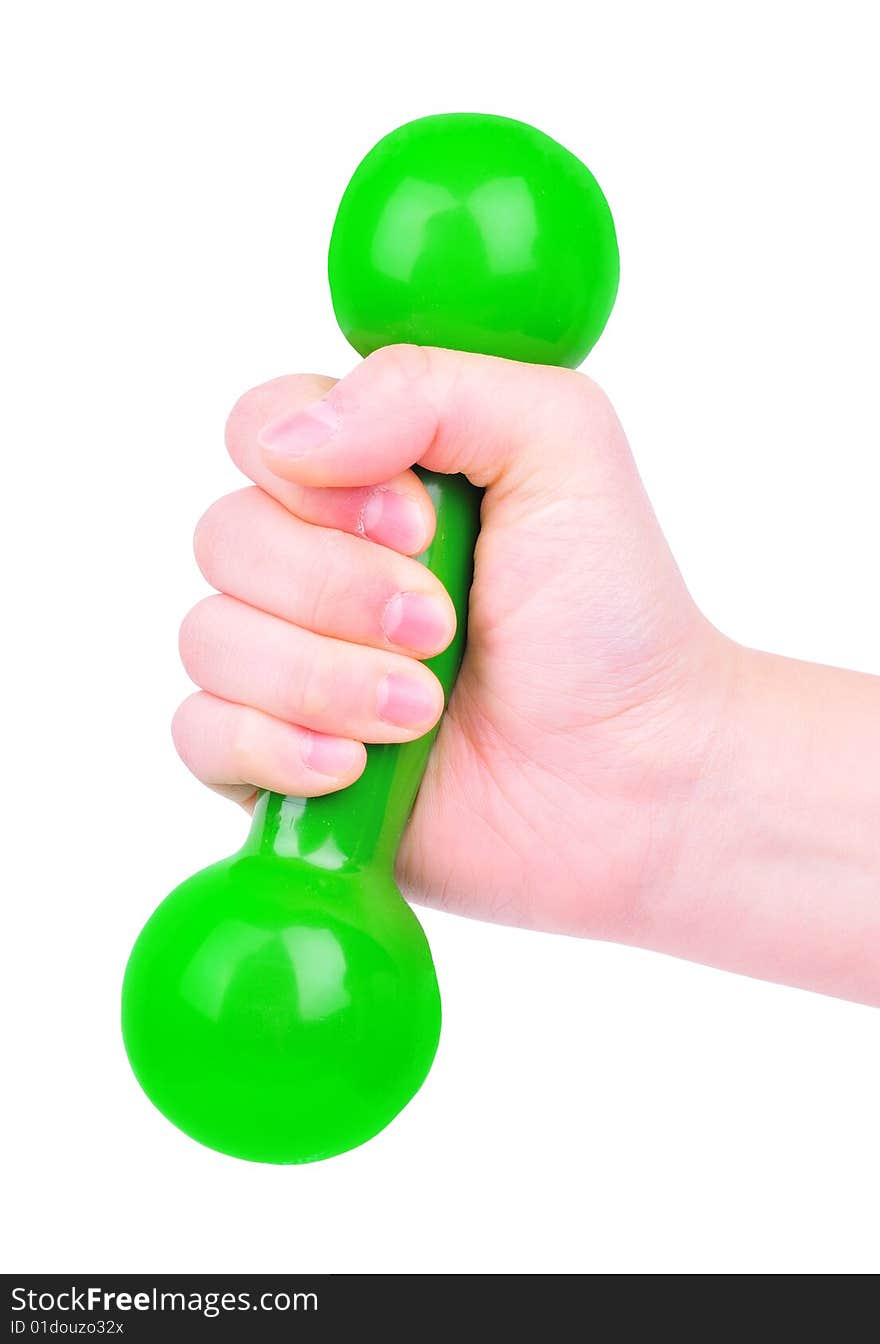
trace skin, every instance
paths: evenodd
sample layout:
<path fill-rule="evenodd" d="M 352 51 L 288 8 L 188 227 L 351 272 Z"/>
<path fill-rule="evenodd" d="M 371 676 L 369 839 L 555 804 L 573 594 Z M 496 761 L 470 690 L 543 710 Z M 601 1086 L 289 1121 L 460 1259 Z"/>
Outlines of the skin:
<path fill-rule="evenodd" d="M 345 787 L 364 769 L 364 742 L 404 741 L 429 729 L 442 709 L 440 687 L 419 660 L 440 651 L 452 636 L 453 609 L 441 586 L 415 560 L 434 529 L 431 505 L 411 466 L 464 474 L 486 489 L 470 607 L 468 651 L 399 855 L 398 880 L 410 899 L 478 918 L 640 945 L 732 970 L 873 1004 L 880 1004 L 880 678 L 802 663 L 743 648 L 724 636 L 695 608 L 642 487 L 621 426 L 603 393 L 582 374 L 439 350 L 400 346 L 378 351 L 340 382 L 313 376 L 282 377 L 244 394 L 229 416 L 226 444 L 252 486 L 215 503 L 197 526 L 195 550 L 203 575 L 218 592 L 188 613 L 180 633 L 183 663 L 200 690 L 181 705 L 172 724 L 177 751 L 200 780 L 249 807 L 258 788 L 311 796 Z"/>

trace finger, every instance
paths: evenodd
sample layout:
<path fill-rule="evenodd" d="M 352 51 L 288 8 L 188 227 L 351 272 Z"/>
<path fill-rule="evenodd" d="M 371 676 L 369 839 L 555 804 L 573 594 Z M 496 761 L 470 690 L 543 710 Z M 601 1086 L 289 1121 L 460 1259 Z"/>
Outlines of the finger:
<path fill-rule="evenodd" d="M 463 472 L 477 485 L 490 486 L 507 477 L 515 483 L 532 476 L 569 475 L 569 464 L 582 461 L 586 443 L 600 461 L 604 448 L 621 438 L 615 417 L 604 397 L 587 377 L 573 372 L 439 349 L 402 345 L 379 349 L 311 405 L 293 407 L 265 424 L 259 435 L 266 464 L 282 479 L 305 486 L 361 486 L 392 478 L 415 462 L 441 473 Z"/>
<path fill-rule="evenodd" d="M 344 486 L 324 489 L 282 480 L 268 467 L 258 441 L 259 431 L 270 421 L 301 410 L 324 395 L 334 384 L 332 379 L 309 375 L 280 377 L 247 392 L 238 401 L 230 415 L 226 427 L 227 450 L 240 470 L 292 513 L 306 521 L 361 536 L 408 555 L 420 554 L 432 540 L 435 520 L 433 507 L 423 485 L 411 471 L 394 472 L 389 479 L 372 481 L 365 486 Z"/>
<path fill-rule="evenodd" d="M 455 631 L 455 608 L 441 583 L 418 561 L 335 530 L 313 526 L 289 515 L 281 505 L 258 488 L 250 487 L 217 501 L 200 520 L 195 533 L 195 555 L 206 581 L 223 593 L 315 633 L 384 649 L 399 649 L 424 658 L 446 649 Z"/>
<path fill-rule="evenodd" d="M 255 708 L 276 718 L 317 731 L 367 742 L 401 742 L 419 737 L 436 723 L 443 708 L 443 693 L 435 674 L 422 664 L 400 654 L 385 652 L 314 634 L 223 594 L 202 600 L 185 618 L 180 635 L 181 656 L 187 673 L 198 686 L 219 698 Z"/>
<path fill-rule="evenodd" d="M 172 724 L 173 739 L 181 759 L 199 780 L 234 800 L 244 802 L 258 789 L 300 796 L 318 796 L 343 788 L 359 777 L 366 763 L 366 750 L 361 742 L 319 733 L 271 717 L 255 709 L 226 701 L 201 691 L 189 697 L 176 712 Z"/>

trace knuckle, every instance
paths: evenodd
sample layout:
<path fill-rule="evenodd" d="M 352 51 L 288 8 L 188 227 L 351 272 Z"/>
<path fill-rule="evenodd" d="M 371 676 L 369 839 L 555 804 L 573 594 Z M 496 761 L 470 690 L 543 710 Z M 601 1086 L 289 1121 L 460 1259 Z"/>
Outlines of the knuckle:
<path fill-rule="evenodd" d="M 237 714 L 229 745 L 229 754 L 230 764 L 234 777 L 253 785 L 261 777 L 263 756 L 262 737 L 254 714 L 245 709 Z"/>
<path fill-rule="evenodd" d="M 568 381 L 570 393 L 577 408 L 582 415 L 588 416 L 591 421 L 602 421 L 616 418 L 611 402 L 604 390 L 590 376 L 575 370 L 560 370 L 562 377 Z"/>
<path fill-rule="evenodd" d="M 382 347 L 370 354 L 364 361 L 364 365 L 372 370 L 374 375 L 408 385 L 427 374 L 430 368 L 430 357 L 428 349 L 414 344 L 399 344 Z"/>
<path fill-rule="evenodd" d="M 214 502 L 197 521 L 193 536 L 193 550 L 197 565 L 204 577 L 210 581 L 211 574 L 215 571 L 218 542 L 221 531 L 222 508 L 224 500 Z"/>
<path fill-rule="evenodd" d="M 306 579 L 303 586 L 303 598 L 307 628 L 314 630 L 322 630 L 327 624 L 327 616 L 331 614 L 338 619 L 338 603 L 334 591 L 332 554 L 325 557 L 326 563 L 321 566 L 315 566 Z"/>
<path fill-rule="evenodd" d="M 301 718 L 306 724 L 321 723 L 326 720 L 331 703 L 336 699 L 338 692 L 338 678 L 331 677 L 323 659 L 316 657 L 299 664 L 290 679 L 290 687 L 287 698 L 287 717 L 292 723 Z"/>
<path fill-rule="evenodd" d="M 220 498 L 212 503 L 196 524 L 193 537 L 193 548 L 196 562 L 203 575 L 210 583 L 219 572 L 227 555 L 234 552 L 235 536 L 241 524 L 242 509 L 250 502 L 250 498 L 258 493 L 256 487 L 250 487 Z"/>
<path fill-rule="evenodd" d="M 540 369 L 535 387 L 539 394 L 532 405 L 527 421 L 528 441 L 533 444 L 543 444 L 548 428 L 558 431 L 555 441 L 560 455 L 577 463 L 583 462 L 585 448 L 601 445 L 602 455 L 615 454 L 620 444 L 625 443 L 617 416 L 608 397 L 601 387 L 587 375 L 577 370 L 561 369 Z"/>
<path fill-rule="evenodd" d="M 178 707 L 172 717 L 170 728 L 172 741 L 179 756 L 186 766 L 192 770 L 192 761 L 191 744 L 193 735 L 192 730 L 196 713 L 199 696 L 198 692 L 187 697 Z"/>
<path fill-rule="evenodd" d="M 219 599 L 213 595 L 200 600 L 184 617 L 179 630 L 178 642 L 181 659 L 185 668 L 189 672 L 197 666 L 206 644 L 208 626 L 213 617 Z"/>

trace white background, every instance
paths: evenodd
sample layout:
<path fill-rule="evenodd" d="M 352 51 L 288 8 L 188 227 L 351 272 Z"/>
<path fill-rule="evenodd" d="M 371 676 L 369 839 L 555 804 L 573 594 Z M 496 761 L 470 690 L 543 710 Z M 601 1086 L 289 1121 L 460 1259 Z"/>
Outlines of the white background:
<path fill-rule="evenodd" d="M 410 1109 L 372 1144 L 328 1163 L 289 1170 L 238 1163 L 191 1144 L 148 1106 L 128 1070 L 117 1029 L 119 983 L 131 941 L 159 898 L 187 873 L 238 846 L 246 818 L 192 781 L 172 751 L 167 720 L 188 687 L 176 656 L 177 622 L 203 589 L 190 555 L 191 527 L 208 502 L 238 484 L 221 445 L 225 412 L 243 388 L 287 370 L 344 372 L 354 358 L 334 324 L 325 278 L 325 249 L 337 200 L 356 162 L 379 136 L 408 118 L 441 110 L 491 110 L 535 122 L 589 162 L 615 210 L 622 256 L 620 302 L 588 367 L 614 398 L 659 514 L 698 602 L 734 638 L 789 654 L 880 672 L 878 497 L 878 113 L 874 6 L 854 4 L 435 3 L 27 3 L 7 5 L 0 74 L 4 147 L 3 275 L 4 825 L 2 979 L 12 1043 L 5 1107 L 7 1269 L 55 1271 L 866 1271 L 880 1269 L 880 1013 L 640 952 L 424 915 L 445 992 L 445 1033 L 434 1073 Z"/>

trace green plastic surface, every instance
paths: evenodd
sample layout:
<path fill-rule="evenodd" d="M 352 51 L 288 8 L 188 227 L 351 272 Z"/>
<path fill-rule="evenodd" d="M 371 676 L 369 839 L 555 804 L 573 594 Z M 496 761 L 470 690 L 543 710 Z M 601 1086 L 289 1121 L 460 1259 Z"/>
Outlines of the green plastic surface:
<path fill-rule="evenodd" d="M 577 367 L 592 348 L 605 326 L 617 293 L 619 262 L 614 223 L 604 195 L 587 167 L 561 145 L 529 125 L 502 117 L 463 113 L 432 116 L 406 124 L 382 139 L 363 160 L 342 197 L 332 236 L 329 254 L 329 276 L 337 320 L 350 343 L 364 356 L 381 346 L 399 341 L 453 348 L 538 363 Z"/>
<path fill-rule="evenodd" d="M 340 793 L 307 800 L 264 793 L 257 805 L 250 835 L 241 852 L 195 875 L 171 893 L 149 920 L 131 953 L 123 988 L 123 1035 L 131 1065 L 146 1094 L 166 1117 L 194 1139 L 235 1157 L 274 1163 L 306 1162 L 338 1154 L 374 1136 L 406 1105 L 424 1080 L 436 1051 L 440 1027 L 440 1000 L 431 954 L 421 926 L 394 884 L 393 863 L 437 729 L 411 744 L 369 746 L 367 766 L 359 781 Z M 480 495 L 464 478 L 423 473 L 438 518 L 434 542 L 422 558 L 444 583 L 457 609 L 457 633 L 451 646 L 430 662 L 448 695 L 463 653 Z"/>
<path fill-rule="evenodd" d="M 164 1115 L 192 1138 L 231 1156 L 270 1163 L 301 1163 L 339 1154 L 374 1136 L 406 1105 L 424 1080 L 437 1048 L 441 1004 L 431 954 L 420 925 L 394 884 L 393 864 L 437 729 L 413 744 L 370 747 L 361 779 L 341 793 L 309 800 L 265 794 L 258 801 L 249 838 L 239 853 L 198 873 L 172 892 L 145 925 L 128 962 L 123 989 L 122 1032 L 132 1067 L 145 1092 Z M 601 333 L 617 292 L 618 260 L 613 223 L 603 196 L 588 170 L 562 147 L 529 126 L 502 118 L 465 114 L 426 118 L 388 135 L 359 166 L 341 202 L 330 249 L 330 278 L 335 311 L 345 334 L 362 354 L 398 340 L 434 344 L 533 361 L 577 365 Z M 481 494 L 463 478 L 422 473 L 437 513 L 436 538 L 421 559 L 447 587 L 457 610 L 457 634 L 450 648 L 430 662 L 449 696 L 462 657 Z"/>

